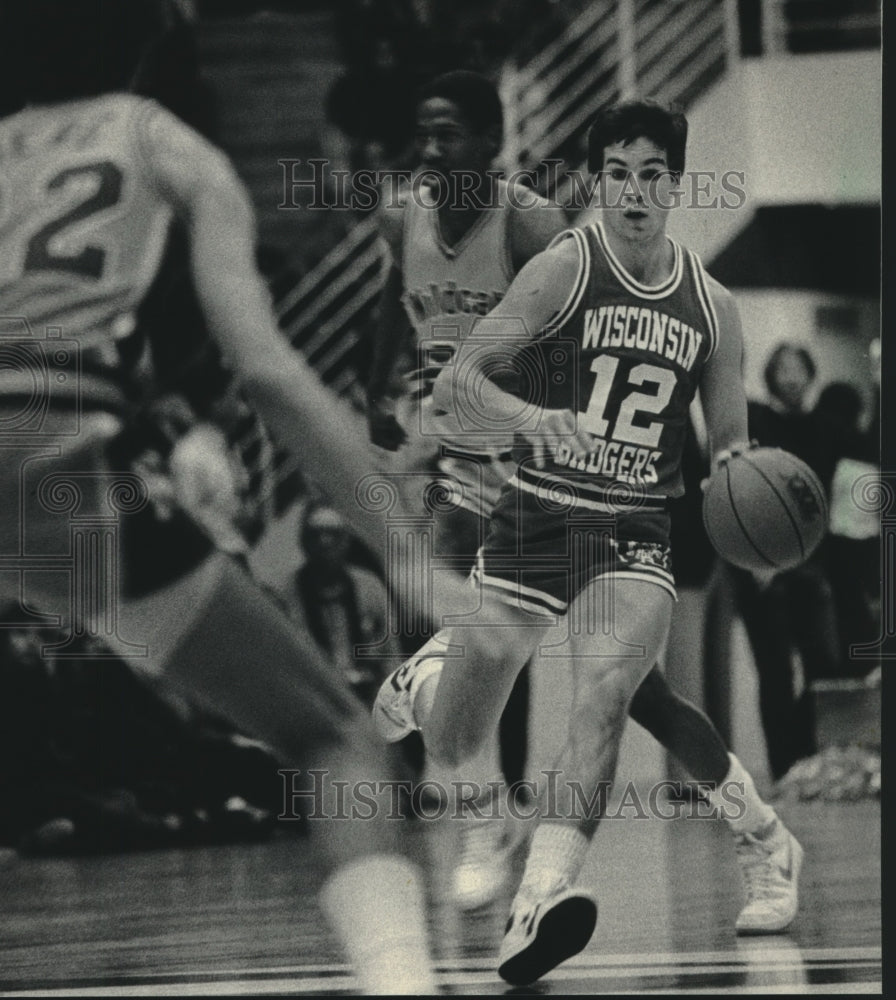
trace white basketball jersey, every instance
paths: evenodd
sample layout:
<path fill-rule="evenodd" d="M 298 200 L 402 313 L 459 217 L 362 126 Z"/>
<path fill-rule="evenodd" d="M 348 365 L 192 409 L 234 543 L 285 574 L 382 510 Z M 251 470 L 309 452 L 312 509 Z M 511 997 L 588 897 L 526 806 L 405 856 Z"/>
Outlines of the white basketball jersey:
<path fill-rule="evenodd" d="M 451 248 L 442 237 L 437 209 L 425 203 L 426 189 L 419 188 L 408 199 L 405 211 L 402 266 L 405 290 L 402 301 L 416 333 L 417 361 L 407 378 L 410 398 L 417 403 L 410 418 L 418 425 L 407 430 L 433 438 L 434 452 L 440 442 L 466 452 L 493 454 L 509 451 L 513 436 L 470 432 L 477 423 L 474 411 L 461 427 L 454 416 L 435 412 L 432 405 L 432 385 L 442 367 L 450 361 L 462 341 L 468 336 L 475 320 L 498 305 L 514 276 L 508 233 L 510 214 L 506 182 L 498 181 L 498 207 L 483 210 L 470 230 Z M 519 198 L 536 199 L 530 190 L 520 189 Z M 465 431 L 463 439 L 457 439 L 458 431 Z"/>
<path fill-rule="evenodd" d="M 116 343 L 134 332 L 136 311 L 159 268 L 173 211 L 168 199 L 153 177 L 144 147 L 143 122 L 158 106 L 131 95 L 119 94 L 27 109 L 0 121 L 0 301 L 4 323 L 0 335 L 45 338 L 47 329 L 78 342 L 83 361 L 115 378 L 120 363 Z"/>

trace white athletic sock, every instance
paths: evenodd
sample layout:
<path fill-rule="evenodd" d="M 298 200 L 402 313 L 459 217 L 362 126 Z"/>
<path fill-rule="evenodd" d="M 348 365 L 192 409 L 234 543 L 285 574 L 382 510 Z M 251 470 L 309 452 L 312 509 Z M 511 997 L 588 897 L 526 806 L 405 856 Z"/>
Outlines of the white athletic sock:
<path fill-rule="evenodd" d="M 337 869 L 323 886 L 320 896 L 320 906 L 333 927 L 348 955 L 364 994 L 435 995 L 436 987 L 428 945 L 422 885 L 417 867 L 403 856 L 379 854 L 362 857 Z"/>
<path fill-rule="evenodd" d="M 734 833 L 753 833 L 765 827 L 777 817 L 774 809 L 762 800 L 751 777 L 738 759 L 733 753 L 729 753 L 730 766 L 727 774 L 717 788 L 706 794 L 710 803 L 719 810 Z"/>
<path fill-rule="evenodd" d="M 542 822 L 534 833 L 523 878 L 517 895 L 533 901 L 541 900 L 574 884 L 582 867 L 590 845 L 590 839 L 577 827 L 568 823 Z"/>

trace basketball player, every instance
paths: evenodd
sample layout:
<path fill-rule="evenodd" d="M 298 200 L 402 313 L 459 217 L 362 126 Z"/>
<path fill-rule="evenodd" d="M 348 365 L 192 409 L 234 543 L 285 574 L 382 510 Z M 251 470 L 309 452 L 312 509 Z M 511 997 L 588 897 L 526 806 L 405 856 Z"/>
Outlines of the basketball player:
<path fill-rule="evenodd" d="M 590 635 L 570 658 L 575 693 L 566 744 L 557 766 L 564 778 L 554 813 L 535 830 L 523 880 L 513 905 L 499 959 L 499 974 L 514 985 L 531 982 L 586 946 L 598 912 L 593 897 L 572 888 L 606 804 L 605 793 L 583 815 L 570 782 L 586 789 L 605 789 L 615 774 L 618 749 L 630 703 L 666 638 L 675 593 L 669 553 L 667 499 L 681 493 L 680 457 L 689 407 L 699 387 L 716 464 L 747 439 L 746 402 L 741 376 L 742 342 L 739 319 L 731 295 L 706 275 L 697 257 L 665 236 L 667 217 L 685 163 L 686 118 L 650 102 L 631 102 L 602 111 L 589 133 L 589 169 L 600 177 L 602 222 L 567 234 L 524 267 L 494 311 L 478 322 L 453 363 L 442 371 L 434 386 L 434 405 L 457 412 L 474 395 L 483 426 L 499 426 L 514 418 L 522 441 L 517 471 L 502 492 L 474 573 L 487 616 L 500 604 L 504 615 L 500 644 L 488 640 L 489 625 L 452 627 L 451 642 L 458 655 L 440 657 L 425 648 L 383 684 L 374 713 L 379 730 L 394 741 L 417 727 L 434 755 L 457 766 L 492 732 L 515 675 L 559 616 L 583 622 L 609 614 L 612 627 Z M 749 899 L 738 920 L 738 931 L 777 931 L 795 918 L 801 849 L 732 757 L 729 775 L 744 785 L 745 809 L 732 823 Z M 546 379 L 522 422 L 520 400 L 487 379 L 489 346 L 514 341 L 523 353 L 560 377 Z M 573 549 L 576 521 L 599 513 L 616 515 L 610 544 L 587 547 L 572 569 L 556 561 L 557 554 Z M 723 808 L 725 790 L 716 788 L 709 799 Z"/>
<path fill-rule="evenodd" d="M 160 106 L 125 92 L 151 42 L 159 38 L 158 4 L 144 0 L 110 4 L 101 0 L 18 0 L 0 5 L 3 62 L 25 107 L 0 121 L 0 334 L 0 432 L 1 554 L 37 559 L 69 552 L 69 518 L 41 501 L 40 481 L 55 472 L 80 496 L 79 517 L 102 515 L 112 474 L 105 464 L 105 445 L 124 419 L 145 332 L 139 322 L 139 309 L 160 266 L 169 229 L 181 224 L 189 236 L 192 276 L 208 324 L 230 366 L 273 431 L 311 470 L 326 469 L 335 495 L 349 498 L 366 462 L 346 436 L 344 416 L 278 331 L 265 286 L 254 265 L 254 219 L 247 194 L 226 157 Z M 135 664 L 156 671 L 277 749 L 285 763 L 322 768 L 346 782 L 386 780 L 391 770 L 365 712 L 237 564 L 220 553 L 143 600 L 122 608 L 115 641 L 144 644 L 149 653 Z M 426 941 L 421 885 L 416 867 L 397 852 L 384 801 L 372 821 L 310 820 L 331 866 L 320 900 L 368 993 L 432 993 L 435 989 Z M 4 600 L 20 601 L 20 585 L 40 611 L 70 617 L 68 578 L 45 572 L 20 573 L 0 572 Z M 326 788 L 321 813 L 335 815 Z"/>
<path fill-rule="evenodd" d="M 517 272 L 568 226 L 564 210 L 518 184 L 511 188 L 490 169 L 503 144 L 503 110 L 496 86 L 482 74 L 460 70 L 441 75 L 424 86 L 417 97 L 416 140 L 420 164 L 416 189 L 405 189 L 399 202 L 385 200 L 380 214 L 382 235 L 391 249 L 392 265 L 381 299 L 373 367 L 368 384 L 368 421 L 372 442 L 388 449 L 399 448 L 400 469 L 429 472 L 449 488 L 454 510 L 435 512 L 435 552 L 468 560 L 465 570 L 472 569 L 486 520 L 512 470 L 512 434 L 483 436 L 465 443 L 448 415 L 436 416 L 432 406 L 432 384 L 439 369 L 468 334 L 474 320 L 499 302 Z M 500 820 L 477 817 L 477 812 L 491 813 L 490 791 L 460 826 L 460 855 L 452 880 L 453 899 L 460 909 L 471 910 L 487 904 L 500 892 L 510 875 L 508 851 L 513 845 Z M 508 786 L 522 780 L 527 741 L 528 670 L 521 671 L 501 720 L 499 739 Z M 462 777 L 484 788 L 497 779 L 494 747 L 490 743 L 479 761 L 467 764 Z M 413 327 L 415 364 L 405 376 L 405 392 L 396 404 L 388 394 L 408 343 L 402 335 L 409 321 Z"/>
<path fill-rule="evenodd" d="M 480 519 L 489 517 L 503 486 L 517 468 L 508 454 L 512 436 L 478 436 L 468 444 L 448 416 L 435 417 L 430 388 L 441 363 L 451 356 L 489 302 L 502 297 L 514 275 L 565 226 L 563 212 L 524 189 L 516 188 L 509 199 L 507 185 L 487 171 L 502 145 L 503 112 L 495 86 L 477 73 L 458 71 L 434 79 L 418 95 L 417 136 L 423 178 L 431 170 L 448 189 L 431 195 L 440 207 L 425 204 L 421 193 L 382 210 L 382 232 L 392 251 L 393 264 L 382 297 L 374 365 L 368 385 L 368 418 L 372 441 L 390 449 L 411 440 L 409 464 L 436 459 L 459 506 L 454 513 L 436 518 L 438 550 L 473 555 L 484 535 Z M 713 785 L 742 780 L 740 764 L 731 758 L 711 721 L 690 702 L 673 692 L 658 668 L 651 671 L 632 701 L 629 713 L 701 781 Z M 464 824 L 464 852 L 454 875 L 454 898 L 462 908 L 477 908 L 499 892 L 507 870 L 498 848 L 497 824 L 479 821 Z M 387 392 L 404 349 L 402 303 L 416 333 L 419 364 L 407 377 L 409 389 L 398 405 L 399 421 Z M 520 700 L 518 679 L 501 722 L 502 745 L 524 736 L 524 723 L 510 717 L 509 707 Z M 485 787 L 484 760 L 463 773 Z M 757 930 L 757 915 L 744 911 L 738 925 Z M 438 297 L 448 294 L 448 308 L 438 308 Z"/>

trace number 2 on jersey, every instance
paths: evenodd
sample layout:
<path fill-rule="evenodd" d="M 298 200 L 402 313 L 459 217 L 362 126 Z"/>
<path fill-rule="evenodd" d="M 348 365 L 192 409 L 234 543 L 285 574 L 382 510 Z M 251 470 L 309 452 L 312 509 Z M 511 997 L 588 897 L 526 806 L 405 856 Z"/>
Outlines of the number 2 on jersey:
<path fill-rule="evenodd" d="M 24 268 L 26 272 L 43 271 L 63 271 L 85 277 L 99 279 L 102 275 L 106 254 L 102 247 L 88 245 L 75 254 L 67 255 L 51 250 L 51 241 L 67 228 L 95 214 L 118 204 L 121 196 L 123 176 L 120 168 L 109 160 L 70 168 L 55 175 L 46 186 L 48 195 L 64 189 L 72 179 L 87 176 L 95 177 L 97 189 L 88 197 L 77 203 L 66 212 L 42 226 L 29 240 Z"/>
<path fill-rule="evenodd" d="M 608 436 L 609 422 L 604 416 L 615 381 L 620 358 L 602 355 L 592 361 L 591 370 L 596 373 L 596 379 L 587 408 L 580 415 L 580 426 L 586 431 L 599 437 L 611 437 L 616 440 L 652 448 L 657 448 L 664 425 L 658 421 L 651 422 L 647 427 L 637 426 L 633 423 L 636 412 L 659 414 L 669 404 L 676 383 L 676 375 L 671 370 L 646 363 L 637 365 L 629 372 L 627 383 L 634 385 L 642 385 L 646 382 L 656 383 L 658 387 L 656 393 L 630 392 L 623 400 L 612 432 Z"/>

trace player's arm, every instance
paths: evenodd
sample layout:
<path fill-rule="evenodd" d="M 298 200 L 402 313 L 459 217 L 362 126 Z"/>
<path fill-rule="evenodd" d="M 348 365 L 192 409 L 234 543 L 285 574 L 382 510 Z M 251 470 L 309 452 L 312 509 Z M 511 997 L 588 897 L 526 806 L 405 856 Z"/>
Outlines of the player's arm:
<path fill-rule="evenodd" d="M 404 208 L 400 204 L 384 206 L 379 212 L 379 232 L 390 249 L 391 261 L 386 280 L 379 299 L 378 321 L 373 334 L 373 354 L 370 374 L 366 385 L 368 428 L 371 442 L 393 451 L 405 441 L 406 435 L 394 416 L 393 402 L 388 395 L 391 382 L 399 359 L 409 336 L 409 323 L 401 302 L 404 280 L 401 268 Z"/>
<path fill-rule="evenodd" d="M 700 387 L 700 396 L 709 435 L 713 468 L 726 453 L 749 447 L 746 397 L 743 378 L 743 336 L 740 318 L 733 296 L 717 282 L 710 278 L 709 288 L 719 325 L 719 338 L 715 352 L 704 367 Z"/>
<path fill-rule="evenodd" d="M 144 155 L 152 180 L 188 229 L 192 275 L 204 317 L 226 360 L 259 414 L 279 442 L 301 460 L 304 469 L 318 478 L 341 511 L 378 550 L 382 543 L 383 529 L 381 518 L 355 503 L 357 483 L 370 470 L 362 433 L 353 414 L 325 388 L 305 361 L 280 332 L 272 310 L 268 289 L 255 266 L 255 216 L 245 189 L 224 155 L 168 113 L 157 109 L 141 123 Z"/>
<path fill-rule="evenodd" d="M 517 186 L 515 203 L 511 210 L 509 222 L 509 234 L 511 259 L 515 272 L 519 272 L 533 257 L 545 250 L 557 235 L 570 226 L 563 208 Z"/>
<path fill-rule="evenodd" d="M 521 270 L 502 300 L 489 314 L 478 321 L 458 351 L 454 363 L 445 367 L 434 384 L 433 401 L 435 406 L 448 412 L 465 412 L 468 421 L 472 414 L 481 431 L 506 432 L 507 427 L 527 427 L 532 431 L 522 431 L 534 447 L 536 464 L 541 464 L 545 451 L 549 452 L 560 443 L 565 443 L 583 455 L 591 449 L 592 439 L 585 431 L 576 431 L 576 416 L 570 410 L 546 410 L 533 400 L 524 413 L 520 399 L 503 390 L 489 378 L 488 372 L 500 359 L 518 351 L 563 314 L 579 281 L 582 265 L 576 240 L 568 239 L 535 257 Z"/>

